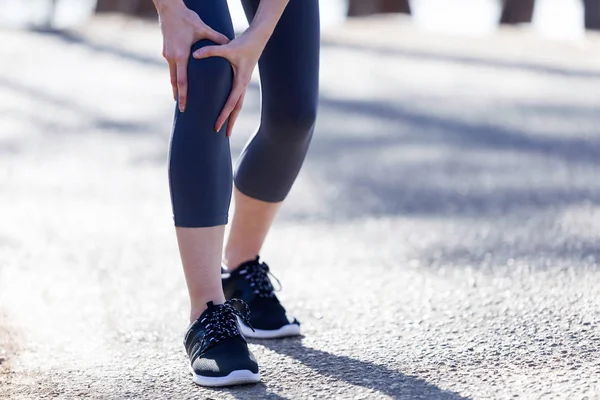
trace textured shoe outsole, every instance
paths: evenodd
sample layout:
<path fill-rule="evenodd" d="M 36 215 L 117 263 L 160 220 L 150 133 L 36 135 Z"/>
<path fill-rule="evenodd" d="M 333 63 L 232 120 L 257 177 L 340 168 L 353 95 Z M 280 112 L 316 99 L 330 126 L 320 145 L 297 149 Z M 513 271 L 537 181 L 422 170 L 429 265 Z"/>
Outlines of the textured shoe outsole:
<path fill-rule="evenodd" d="M 229 375 L 222 377 L 209 377 L 196 374 L 190 366 L 190 371 L 193 376 L 193 380 L 195 384 L 206 387 L 218 387 L 251 384 L 260 382 L 260 373 L 253 373 L 248 370 L 240 370 L 231 372 Z"/>
<path fill-rule="evenodd" d="M 289 324 L 282 327 L 276 330 L 263 330 L 257 329 L 253 330 L 242 322 L 240 320 L 240 330 L 243 335 L 247 338 L 262 339 L 274 339 L 288 337 L 297 336 L 301 335 L 300 325 L 296 324 Z"/>

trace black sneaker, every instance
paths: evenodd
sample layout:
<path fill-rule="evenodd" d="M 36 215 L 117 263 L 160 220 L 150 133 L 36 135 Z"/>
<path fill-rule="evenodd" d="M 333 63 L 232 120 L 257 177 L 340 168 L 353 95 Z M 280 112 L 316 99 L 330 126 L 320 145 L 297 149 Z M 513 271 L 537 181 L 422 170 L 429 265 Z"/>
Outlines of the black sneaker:
<path fill-rule="evenodd" d="M 249 349 L 246 341 L 238 329 L 237 317 L 249 324 L 247 317 L 249 312 L 248 307 L 242 300 L 232 299 L 221 305 L 215 305 L 211 302 L 207 303 L 208 308 L 188 329 L 184 341 L 184 345 L 190 360 L 190 367 L 195 384 L 205 386 L 227 386 L 260 382 L 260 376 L 257 361 Z M 236 302 L 244 307 L 244 312 L 240 312 L 235 306 Z"/>
<path fill-rule="evenodd" d="M 246 302 L 250 308 L 251 314 L 249 319 L 251 325 L 246 324 L 244 320 L 240 320 L 240 329 L 244 336 L 251 338 L 266 339 L 300 335 L 300 323 L 294 318 L 288 317 L 284 308 L 276 297 L 274 288 L 269 277 L 269 267 L 264 263 L 260 263 L 258 256 L 256 259 L 243 263 L 235 270 L 230 273 L 222 270 L 222 282 L 226 299 L 239 298 Z"/>

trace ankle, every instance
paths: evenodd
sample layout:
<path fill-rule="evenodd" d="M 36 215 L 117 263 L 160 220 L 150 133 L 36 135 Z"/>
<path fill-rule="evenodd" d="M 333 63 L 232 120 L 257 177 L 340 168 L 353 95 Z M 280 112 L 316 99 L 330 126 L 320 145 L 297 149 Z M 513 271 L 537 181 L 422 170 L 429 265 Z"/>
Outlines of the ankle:
<path fill-rule="evenodd" d="M 207 303 L 211 301 L 216 305 L 223 304 L 225 301 L 224 295 L 221 294 L 220 296 L 214 296 L 210 299 L 200 299 L 196 300 L 192 299 L 190 309 L 190 323 L 192 323 L 198 319 L 201 315 L 207 308 Z"/>
<path fill-rule="evenodd" d="M 224 267 L 226 267 L 227 271 L 233 271 L 237 269 L 241 265 L 249 261 L 255 260 L 259 256 L 253 252 L 245 252 L 247 253 L 231 254 L 225 254 L 222 263 Z"/>

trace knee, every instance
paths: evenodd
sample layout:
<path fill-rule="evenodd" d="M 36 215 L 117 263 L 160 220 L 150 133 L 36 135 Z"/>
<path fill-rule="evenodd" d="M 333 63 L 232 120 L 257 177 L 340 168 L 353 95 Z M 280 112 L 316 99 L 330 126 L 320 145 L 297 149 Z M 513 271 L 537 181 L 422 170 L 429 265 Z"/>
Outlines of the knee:
<path fill-rule="evenodd" d="M 228 96 L 230 91 L 233 75 L 233 71 L 231 65 L 228 60 L 220 57 L 212 57 L 201 59 L 196 59 L 190 56 L 188 67 L 188 76 L 187 78 L 189 87 L 193 90 L 196 88 L 199 89 L 210 90 L 202 94 L 205 96 L 214 96 L 215 92 L 222 95 L 225 91 Z M 201 40 L 192 46 L 192 52 L 204 46 L 214 45 L 213 41 Z"/>
<path fill-rule="evenodd" d="M 190 129 L 212 129 L 216 120 L 224 105 L 231 91 L 233 76 L 233 71 L 230 63 L 226 59 L 218 57 L 210 57 L 212 58 L 200 59 L 190 58 L 187 71 L 187 105 L 186 110 L 190 111 L 178 116 L 182 124 L 190 126 Z"/>
<path fill-rule="evenodd" d="M 232 77 L 232 68 L 228 60 L 220 57 L 212 57 L 200 59 L 196 59 L 190 56 L 189 66 L 190 78 L 204 78 L 210 81 L 220 77 Z M 205 75 L 195 76 L 194 73 L 201 73 Z"/>
<path fill-rule="evenodd" d="M 288 107 L 277 112 L 266 112 L 260 128 L 265 128 L 275 137 L 279 140 L 293 142 L 302 142 L 310 140 L 316 122 L 317 114 L 317 108 L 315 104 L 314 106 Z"/>
<path fill-rule="evenodd" d="M 216 84 L 224 81 L 231 82 L 233 75 L 233 71 L 231 65 L 228 60 L 220 57 L 212 57 L 201 59 L 197 59 L 190 57 L 188 69 L 188 83 L 191 84 L 195 82 L 202 82 L 205 84 Z"/>

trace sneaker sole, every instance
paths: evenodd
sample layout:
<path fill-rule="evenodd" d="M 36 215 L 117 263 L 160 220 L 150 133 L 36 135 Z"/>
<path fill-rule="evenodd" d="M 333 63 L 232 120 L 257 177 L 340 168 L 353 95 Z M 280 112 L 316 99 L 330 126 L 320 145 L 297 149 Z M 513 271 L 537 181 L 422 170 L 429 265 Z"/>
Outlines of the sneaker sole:
<path fill-rule="evenodd" d="M 240 328 L 241 332 L 244 336 L 248 338 L 261 339 L 270 339 L 281 338 L 286 337 L 297 336 L 301 335 L 300 325 L 296 324 L 289 324 L 282 327 L 276 330 L 264 330 L 256 329 L 253 332 L 252 329 L 240 321 Z"/>
<path fill-rule="evenodd" d="M 248 370 L 239 370 L 231 372 L 229 375 L 222 377 L 209 377 L 196 374 L 190 366 L 190 371 L 192 374 L 194 383 L 201 386 L 210 387 L 218 387 L 239 385 L 256 383 L 260 382 L 260 373 L 253 373 Z"/>

